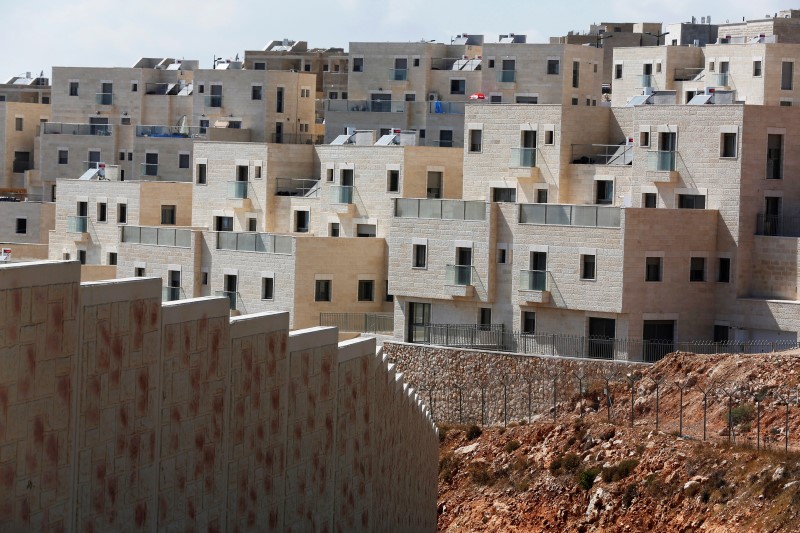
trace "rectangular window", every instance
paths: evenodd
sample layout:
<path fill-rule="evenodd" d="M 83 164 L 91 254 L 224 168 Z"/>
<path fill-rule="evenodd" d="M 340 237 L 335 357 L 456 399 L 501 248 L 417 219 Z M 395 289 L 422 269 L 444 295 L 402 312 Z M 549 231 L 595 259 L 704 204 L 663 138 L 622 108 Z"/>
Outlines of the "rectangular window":
<path fill-rule="evenodd" d="M 548 193 L 547 189 L 537 189 L 536 192 L 536 203 L 545 204 L 548 202 Z"/>
<path fill-rule="evenodd" d="M 209 274 L 207 271 L 203 271 L 202 273 L 201 271 L 201 285 L 206 286 L 208 285 L 208 278 Z"/>
<path fill-rule="evenodd" d="M 161 225 L 176 225 L 176 205 L 161 205 Z"/>
<path fill-rule="evenodd" d="M 108 265 L 112 265 L 113 266 L 117 265 L 117 253 L 115 252 L 109 252 L 108 255 L 107 261 Z"/>
<path fill-rule="evenodd" d="M 247 219 L 247 231 L 250 232 L 256 232 L 257 230 L 257 218 L 250 217 L 248 218 Z"/>
<path fill-rule="evenodd" d="M 498 264 L 506 264 L 507 262 L 507 249 L 505 248 L 497 248 L 496 260 Z"/>
<path fill-rule="evenodd" d="M 332 298 L 331 291 L 331 280 L 316 280 L 315 285 L 315 301 L 320 302 L 330 302 Z"/>
<path fill-rule="evenodd" d="M 187 152 L 187 154 L 179 154 L 179 168 L 182 169 L 186 169 L 190 168 L 190 156 Z"/>
<path fill-rule="evenodd" d="M 645 282 L 658 282 L 662 281 L 662 257 L 646 257 L 646 265 Z"/>
<path fill-rule="evenodd" d="M 491 326 L 491 308 L 479 308 L 478 323 L 480 329 L 484 330 L 488 330 L 489 326 Z"/>
<path fill-rule="evenodd" d="M 754 60 L 753 63 L 753 76 L 756 77 L 761 77 L 762 75 L 762 61 L 760 60 Z"/>
<path fill-rule="evenodd" d="M 523 311 L 522 314 L 521 324 L 522 328 L 522 333 L 527 334 L 535 334 L 536 319 L 535 316 L 536 316 L 535 312 L 527 311 Z"/>
<path fill-rule="evenodd" d="M 792 105 L 792 101 L 790 100 L 782 100 L 779 102 L 779 106 L 786 107 L 791 107 Z"/>
<path fill-rule="evenodd" d="M 643 193 L 643 208 L 657 208 L 657 193 Z"/>
<path fill-rule="evenodd" d="M 413 251 L 412 268 L 427 268 L 427 245 L 421 244 L 414 244 L 413 247 Z"/>
<path fill-rule="evenodd" d="M 678 197 L 678 208 L 683 209 L 705 209 L 705 196 L 701 195 L 681 194 Z"/>
<path fill-rule="evenodd" d="M 69 154 L 68 150 L 58 150 L 58 164 L 60 165 L 64 165 L 68 164 L 68 154 Z"/>
<path fill-rule="evenodd" d="M 412 102 L 416 101 L 416 94 L 414 93 L 406 93 L 404 96 L 404 100 L 407 102 Z"/>
<path fill-rule="evenodd" d="M 426 330 L 426 326 L 430 325 L 431 304 L 425 303 L 409 302 L 408 309 L 408 319 L 407 340 L 412 343 L 429 342 L 429 335 Z"/>
<path fill-rule="evenodd" d="M 730 258 L 718 258 L 717 278 L 717 282 L 724 283 L 730 283 L 731 263 Z"/>
<path fill-rule="evenodd" d="M 79 92 L 79 82 L 69 82 L 69 96 L 78 96 Z"/>
<path fill-rule="evenodd" d="M 767 160 L 766 179 L 782 179 L 783 164 L 782 159 L 783 135 L 779 134 L 768 134 L 767 145 Z"/>
<path fill-rule="evenodd" d="M 138 83 L 136 82 L 131 82 L 131 92 L 138 92 Z"/>
<path fill-rule="evenodd" d="M 362 58 L 353 58 L 353 66 L 352 71 L 355 72 L 363 72 L 364 70 L 364 59 Z"/>
<path fill-rule="evenodd" d="M 601 205 L 613 205 L 613 181 L 607 180 L 595 180 L 596 188 L 596 204 Z"/>
<path fill-rule="evenodd" d="M 254 100 L 262 100 L 262 95 L 263 87 L 261 86 L 252 86 L 251 89 L 251 99 Z"/>
<path fill-rule="evenodd" d="M 721 133 L 720 157 L 729 158 L 736 158 L 737 140 L 737 133 Z"/>
<path fill-rule="evenodd" d="M 370 302 L 374 300 L 374 281 L 370 280 L 358 280 L 358 302 Z"/>
<path fill-rule="evenodd" d="M 515 95 L 515 103 L 520 104 L 538 104 L 538 96 Z"/>
<path fill-rule="evenodd" d="M 134 272 L 135 277 L 144 277 L 145 275 L 145 268 L 140 267 L 136 267 L 135 270 L 135 274 Z"/>
<path fill-rule="evenodd" d="M 617 79 L 622 79 L 623 75 L 623 65 L 621 64 L 615 64 L 614 67 L 614 78 Z"/>
<path fill-rule="evenodd" d="M 222 232 L 233 232 L 233 217 L 225 216 L 216 216 L 214 225 L 215 231 Z"/>
<path fill-rule="evenodd" d="M 585 255 L 581 255 L 581 280 L 596 280 L 596 256 L 587 254 Z"/>
<path fill-rule="evenodd" d="M 648 131 L 642 131 L 640 132 L 639 143 L 640 147 L 649 147 L 650 145 L 650 132 Z"/>
<path fill-rule="evenodd" d="M 387 191 L 396 193 L 399 192 L 399 184 L 400 170 L 387 170 Z"/>
<path fill-rule="evenodd" d="M 295 232 L 304 233 L 309 232 L 309 223 L 310 211 L 299 211 L 295 211 Z"/>
<path fill-rule="evenodd" d="M 145 160 L 143 176 L 158 176 L 159 153 L 149 152 L 145 154 Z"/>
<path fill-rule="evenodd" d="M 209 127 L 210 121 L 207 119 L 201 119 L 199 122 L 200 133 L 203 134 L 207 133 L 207 128 Z"/>
<path fill-rule="evenodd" d="M 334 237 L 339 237 L 340 235 L 340 224 L 338 223 L 330 223 L 329 228 L 329 236 Z"/>
<path fill-rule="evenodd" d="M 264 62 L 255 62 L 254 65 L 254 70 L 266 70 L 266 63 Z"/>
<path fill-rule="evenodd" d="M 462 79 L 450 79 L 450 94 L 457 95 L 464 95 L 466 91 L 466 80 Z"/>
<path fill-rule="evenodd" d="M 205 163 L 197 164 L 197 183 L 203 185 L 207 183 L 207 166 Z"/>
<path fill-rule="evenodd" d="M 24 127 L 24 121 L 22 117 L 16 117 L 15 120 L 15 130 L 18 131 L 23 131 Z"/>
<path fill-rule="evenodd" d="M 276 113 L 284 113 L 284 87 L 278 87 L 276 94 Z"/>
<path fill-rule="evenodd" d="M 793 90 L 793 62 L 785 61 L 782 62 L 781 75 L 781 90 Z"/>
<path fill-rule="evenodd" d="M 86 250 L 78 250 L 78 258 L 81 265 L 83 265 L 87 264 L 87 255 Z"/>
<path fill-rule="evenodd" d="M 356 237 L 376 237 L 376 225 L 372 224 L 356 224 Z"/>
<path fill-rule="evenodd" d="M 690 274 L 689 278 L 691 282 L 702 282 L 706 280 L 705 272 L 705 268 L 706 262 L 705 258 L 701 257 L 692 257 L 690 260 Z"/>
<path fill-rule="evenodd" d="M 554 130 L 549 129 L 544 131 L 544 144 L 547 145 L 553 145 L 555 144 L 554 139 Z"/>
<path fill-rule="evenodd" d="M 127 204 L 123 203 L 117 203 L 117 222 L 120 224 L 127 224 Z"/>
<path fill-rule="evenodd" d="M 469 138 L 469 152 L 474 153 L 478 153 L 482 151 L 482 130 L 478 129 L 471 129 L 468 134 Z"/>
<path fill-rule="evenodd" d="M 274 300 L 274 278 L 270 277 L 263 277 L 261 287 L 261 300 Z"/>
<path fill-rule="evenodd" d="M 509 188 L 491 188 L 492 198 L 492 202 L 501 202 L 512 203 L 516 202 L 516 188 L 511 187 Z"/>
<path fill-rule="evenodd" d="M 558 75 L 560 71 L 560 61 L 557 59 L 547 59 L 547 75 Z"/>
<path fill-rule="evenodd" d="M 27 219 L 25 218 L 16 218 L 16 234 L 20 234 L 23 235 L 27 234 Z"/>
<path fill-rule="evenodd" d="M 437 199 L 442 198 L 442 186 L 443 172 L 438 172 L 432 171 L 427 173 L 427 182 L 426 193 L 428 199 Z"/>
<path fill-rule="evenodd" d="M 576 106 L 579 104 L 579 99 L 575 97 L 571 99 L 571 105 Z"/>
<path fill-rule="evenodd" d="M 97 203 L 97 222 L 107 222 L 107 203 L 103 202 Z"/>

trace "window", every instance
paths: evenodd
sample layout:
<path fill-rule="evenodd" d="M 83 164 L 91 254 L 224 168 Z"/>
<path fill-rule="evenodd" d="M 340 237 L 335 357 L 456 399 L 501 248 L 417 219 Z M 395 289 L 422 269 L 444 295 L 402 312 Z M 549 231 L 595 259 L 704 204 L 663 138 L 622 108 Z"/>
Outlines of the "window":
<path fill-rule="evenodd" d="M 161 205 L 161 225 L 176 225 L 176 205 Z"/>
<path fill-rule="evenodd" d="M 228 128 L 233 129 L 241 129 L 242 125 L 242 121 L 240 121 L 230 120 L 228 124 Z"/>
<path fill-rule="evenodd" d="M 370 302 L 374 300 L 374 281 L 370 280 L 358 280 L 358 302 Z"/>
<path fill-rule="evenodd" d="M 711 61 L 710 63 L 709 61 L 709 70 L 710 72 L 714 72 L 715 70 L 715 62 Z"/>
<path fill-rule="evenodd" d="M 315 285 L 315 301 L 320 302 L 330 302 L 332 298 L 331 297 L 331 280 L 316 280 Z"/>
<path fill-rule="evenodd" d="M 334 180 L 334 169 L 332 168 L 328 168 L 326 171 L 326 178 L 328 182 L 333 182 Z"/>
<path fill-rule="evenodd" d="M 107 222 L 107 203 L 103 202 L 97 203 L 97 222 Z"/>
<path fill-rule="evenodd" d="M 125 151 L 120 151 L 119 154 L 119 161 L 125 161 Z"/>
<path fill-rule="evenodd" d="M 724 283 L 730 283 L 731 266 L 731 262 L 730 258 L 718 258 L 717 278 L 717 282 Z"/>
<path fill-rule="evenodd" d="M 427 342 L 429 341 L 428 335 L 426 331 L 426 326 L 430 325 L 431 304 L 425 303 L 409 302 L 407 320 L 408 325 L 407 336 L 407 340 L 412 343 Z"/>
<path fill-rule="evenodd" d="M 515 103 L 520 104 L 538 104 L 538 96 L 515 95 Z"/>
<path fill-rule="evenodd" d="M 490 95 L 490 103 L 502 103 L 502 95 L 494 94 L 492 95 Z"/>
<path fill-rule="evenodd" d="M 356 224 L 356 237 L 376 237 L 376 225 L 372 224 Z"/>
<path fill-rule="evenodd" d="M 200 94 L 204 94 L 205 90 L 205 85 L 203 84 L 199 84 L 198 87 L 198 91 Z"/>
<path fill-rule="evenodd" d="M 427 193 L 427 198 L 432 199 L 437 199 L 442 197 L 442 181 L 443 173 L 441 172 L 431 171 L 427 173 L 427 185 L 426 189 Z"/>
<path fill-rule="evenodd" d="M 216 216 L 215 219 L 215 226 L 214 224 L 215 231 L 222 232 L 229 232 L 233 231 L 233 217 L 225 216 Z"/>
<path fill-rule="evenodd" d="M 260 166 L 254 166 L 254 179 L 259 181 L 262 177 L 262 167 Z"/>
<path fill-rule="evenodd" d="M 639 135 L 639 143 L 640 147 L 649 147 L 650 145 L 650 132 L 648 131 L 641 131 Z"/>
<path fill-rule="evenodd" d="M 782 161 L 782 157 L 783 135 L 779 134 L 768 134 L 767 145 L 767 162 L 766 179 L 782 179 L 782 172 L 783 168 Z"/>
<path fill-rule="evenodd" d="M 683 209 L 705 209 L 705 196 L 701 195 L 684 194 L 680 194 L 678 197 L 678 208 Z"/>
<path fill-rule="evenodd" d="M 24 121 L 22 117 L 16 117 L 15 120 L 15 130 L 18 131 L 23 131 L 24 127 Z"/>
<path fill-rule="evenodd" d="M 60 165 L 64 165 L 68 164 L 68 154 L 69 154 L 68 150 L 64 149 L 65 150 L 58 150 L 58 164 Z"/>
<path fill-rule="evenodd" d="M 131 82 L 131 92 L 138 92 L 138 83 L 136 82 Z"/>
<path fill-rule="evenodd" d="M 14 173 L 23 173 L 26 171 L 31 169 L 31 156 L 30 152 L 15 151 L 13 156 L 12 171 Z"/>
<path fill-rule="evenodd" d="M 491 308 L 479 308 L 478 323 L 480 329 L 484 330 L 488 330 L 491 325 Z"/>
<path fill-rule="evenodd" d="M 131 120 L 130 117 L 123 116 L 122 118 L 121 116 L 121 125 L 129 125 L 131 124 Z"/>
<path fill-rule="evenodd" d="M 209 273 L 207 271 L 203 271 L 202 273 L 201 271 L 201 285 L 206 286 L 208 285 L 208 277 Z"/>
<path fill-rule="evenodd" d="M 415 67 L 419 67 L 420 65 L 420 58 L 416 57 L 414 58 L 413 59 L 413 66 Z"/>
<path fill-rule="evenodd" d="M 263 87 L 261 86 L 252 86 L 251 89 L 251 100 L 262 100 L 262 95 Z"/>
<path fill-rule="evenodd" d="M 478 153 L 482 151 L 482 130 L 478 129 L 470 129 L 469 132 L 469 152 L 474 153 Z"/>
<path fill-rule="evenodd" d="M 304 233 L 309 232 L 309 223 L 310 211 L 299 211 L 295 211 L 295 232 Z"/>
<path fill-rule="evenodd" d="M 158 176 L 158 167 L 159 157 L 158 153 L 149 152 L 145 154 L 145 160 L 143 176 Z"/>
<path fill-rule="evenodd" d="M 302 88 L 301 90 L 300 97 L 303 98 L 309 98 L 310 96 L 310 89 L 306 88 Z"/>
<path fill-rule="evenodd" d="M 609 180 L 595 180 L 596 188 L 596 204 L 601 205 L 613 205 L 613 181 Z"/>
<path fill-rule="evenodd" d="M 384 286 L 385 290 L 385 296 L 384 301 L 388 302 L 392 302 L 394 301 L 394 297 L 389 291 L 389 282 L 388 278 L 385 282 Z"/>
<path fill-rule="evenodd" d="M 689 278 L 691 282 L 702 282 L 706 279 L 705 275 L 705 271 L 706 259 L 702 257 L 692 257 L 690 260 L 690 274 Z"/>
<path fill-rule="evenodd" d="M 27 219 L 25 218 L 16 218 L 16 229 L 15 233 L 23 235 L 27 234 Z"/>
<path fill-rule="evenodd" d="M 657 193 L 643 193 L 643 201 L 642 203 L 644 208 L 657 208 Z"/>
<path fill-rule="evenodd" d="M 200 133 L 203 134 L 207 133 L 207 129 L 209 126 L 209 120 L 207 119 L 201 119 L 199 122 Z"/>
<path fill-rule="evenodd" d="M 207 164 L 203 163 L 197 165 L 197 183 L 203 185 L 207 184 Z"/>
<path fill-rule="evenodd" d="M 270 277 L 262 277 L 261 290 L 261 300 L 274 300 L 274 278 Z"/>
<path fill-rule="evenodd" d="M 81 265 L 83 265 L 87 264 L 87 259 L 86 250 L 78 250 L 78 258 Z"/>
<path fill-rule="evenodd" d="M 753 76 L 756 77 L 761 77 L 762 75 L 762 61 L 760 60 L 754 60 L 753 63 Z"/>
<path fill-rule="evenodd" d="M 615 64 L 614 67 L 614 78 L 617 79 L 622 79 L 623 75 L 623 65 L 621 64 Z"/>
<path fill-rule="evenodd" d="M 439 147 L 453 147 L 453 134 L 452 130 L 443 129 L 439 131 Z"/>
<path fill-rule="evenodd" d="M 247 231 L 250 232 L 256 232 L 257 230 L 257 218 L 251 217 L 250 216 L 247 220 Z"/>
<path fill-rule="evenodd" d="M 571 100 L 571 105 L 576 106 L 579 104 L 579 100 L 577 97 L 573 97 Z"/>
<path fill-rule="evenodd" d="M 416 101 L 416 94 L 414 93 L 406 93 L 404 96 L 405 101 L 408 102 L 412 102 Z"/>
<path fill-rule="evenodd" d="M 254 70 L 266 70 L 266 66 L 265 62 L 255 62 L 254 65 Z"/>
<path fill-rule="evenodd" d="M 554 130 L 550 129 L 544 131 L 544 144 L 547 145 L 554 145 Z"/>
<path fill-rule="evenodd" d="M 793 90 L 793 62 L 784 61 L 782 62 L 781 75 L 781 90 Z"/>
<path fill-rule="evenodd" d="M 488 68 L 493 69 L 491 68 L 495 68 L 495 60 L 494 58 L 490 58 L 488 61 Z"/>
<path fill-rule="evenodd" d="M 363 72 L 364 70 L 364 59 L 362 58 L 353 58 L 353 65 L 352 72 Z"/>
<path fill-rule="evenodd" d="M 507 249 L 504 247 L 499 247 L 498 249 L 497 247 L 496 262 L 499 264 L 506 264 L 507 262 Z"/>
<path fill-rule="evenodd" d="M 338 223 L 330 223 L 329 228 L 329 236 L 334 237 L 339 237 L 340 235 L 340 224 Z"/>
<path fill-rule="evenodd" d="M 276 113 L 284 113 L 284 87 L 278 87 L 276 94 Z"/>
<path fill-rule="evenodd" d="M 136 267 L 135 270 L 135 274 L 134 272 L 135 277 L 144 277 L 145 275 L 145 268 L 141 267 Z"/>
<path fill-rule="evenodd" d="M 413 244 L 413 249 L 412 268 L 427 268 L 427 244 Z"/>
<path fill-rule="evenodd" d="M 503 202 L 512 203 L 516 202 L 516 188 L 510 187 L 512 188 L 491 188 L 493 202 Z"/>
<path fill-rule="evenodd" d="M 783 99 L 779 102 L 779 106 L 786 107 L 790 107 L 792 106 L 792 102 L 791 100 L 787 100 Z"/>
<path fill-rule="evenodd" d="M 535 334 L 536 316 L 535 312 L 527 311 L 523 311 L 521 321 L 522 333 L 527 334 Z"/>
<path fill-rule="evenodd" d="M 457 95 L 464 95 L 466 91 L 466 80 L 462 79 L 450 79 L 450 94 Z"/>
<path fill-rule="evenodd" d="M 596 280 L 596 255 L 590 254 L 581 255 L 581 280 Z"/>
<path fill-rule="evenodd" d="M 338 92 L 334 91 L 330 91 L 328 95 L 328 99 L 330 100 L 334 100 L 338 99 Z"/>
<path fill-rule="evenodd" d="M 720 150 L 720 157 L 727 158 L 736 158 L 737 138 L 737 133 L 721 133 Z"/>
<path fill-rule="evenodd" d="M 557 59 L 547 59 L 547 75 L 558 75 L 560 70 L 560 61 Z"/>
<path fill-rule="evenodd" d="M 113 266 L 117 265 L 117 253 L 115 252 L 109 252 L 107 258 L 107 264 Z"/>
<path fill-rule="evenodd" d="M 189 169 L 190 167 L 190 155 L 187 153 L 183 154 L 179 154 L 179 165 L 178 165 L 180 169 Z"/>
<path fill-rule="evenodd" d="M 69 96 L 78 96 L 79 92 L 79 82 L 75 81 L 71 82 L 69 82 Z"/>
<path fill-rule="evenodd" d="M 387 170 L 387 191 L 396 193 L 399 192 L 399 184 L 400 170 Z"/>
<path fill-rule="evenodd" d="M 646 265 L 645 282 L 658 282 L 662 281 L 662 257 L 646 257 Z"/>
<path fill-rule="evenodd" d="M 548 193 L 547 189 L 537 189 L 536 192 L 536 203 L 546 204 L 548 201 Z"/>

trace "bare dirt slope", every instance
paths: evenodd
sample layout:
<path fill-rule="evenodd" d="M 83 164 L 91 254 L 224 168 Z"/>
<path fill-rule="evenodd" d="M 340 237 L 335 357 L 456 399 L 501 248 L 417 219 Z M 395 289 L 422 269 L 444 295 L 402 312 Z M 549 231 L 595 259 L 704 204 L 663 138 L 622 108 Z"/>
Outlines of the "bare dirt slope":
<path fill-rule="evenodd" d="M 465 427 L 442 427 L 439 493 L 439 530 L 450 531 L 800 531 L 800 452 L 800 422 L 800 408 L 792 398 L 789 407 L 789 453 L 783 451 L 785 440 L 785 393 L 800 382 L 800 354 L 786 353 L 755 356 L 674 354 L 634 377 L 634 427 L 630 427 L 630 388 L 620 382 L 612 388 L 612 420 L 610 424 L 602 386 L 591 383 L 582 403 L 577 396 L 560 403 L 555 422 L 551 415 L 507 428 L 483 428 L 481 436 Z M 702 440 L 703 390 L 706 394 L 706 441 Z M 659 385 L 659 432 L 655 428 L 656 381 Z M 684 388 L 683 411 L 683 439 L 680 435 L 680 388 Z M 733 437 L 728 433 L 733 411 Z M 755 450 L 758 429 L 760 451 Z"/>

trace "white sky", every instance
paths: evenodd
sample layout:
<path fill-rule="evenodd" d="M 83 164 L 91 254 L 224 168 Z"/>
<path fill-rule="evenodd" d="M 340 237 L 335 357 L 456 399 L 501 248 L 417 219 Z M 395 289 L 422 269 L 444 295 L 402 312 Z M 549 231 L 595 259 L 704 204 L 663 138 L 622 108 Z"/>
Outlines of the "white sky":
<path fill-rule="evenodd" d="M 714 23 L 760 18 L 792 6 L 776 0 L 580 0 L 576 1 L 508 0 L 321 0 L 28 0 L 0 0 L 3 24 L 0 28 L 0 49 L 4 52 L 0 65 L 0 81 L 27 71 L 49 75 L 51 66 L 107 66 L 130 67 L 141 57 L 173 57 L 200 60 L 201 67 L 209 68 L 214 55 L 231 58 L 247 49 L 260 49 L 271 40 L 285 38 L 308 41 L 311 47 L 339 46 L 347 49 L 349 41 L 418 41 L 423 39 L 447 42 L 458 33 L 484 34 L 487 42 L 495 42 L 499 33 L 527 34 L 529 42 L 546 42 L 550 36 L 562 35 L 571 30 L 586 32 L 592 22 L 679 22 L 710 15 Z"/>

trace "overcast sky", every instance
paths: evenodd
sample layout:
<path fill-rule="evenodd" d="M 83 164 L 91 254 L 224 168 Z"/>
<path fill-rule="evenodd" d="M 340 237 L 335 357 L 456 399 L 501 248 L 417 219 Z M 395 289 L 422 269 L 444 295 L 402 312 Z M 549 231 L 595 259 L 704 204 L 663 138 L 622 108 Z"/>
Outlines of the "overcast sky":
<path fill-rule="evenodd" d="M 577 1 L 503 0 L 407 0 L 382 2 L 375 0 L 128 0 L 0 0 L 3 23 L 0 29 L 0 50 L 4 51 L 0 69 L 1 81 L 27 71 L 49 73 L 51 66 L 107 66 L 130 67 L 141 57 L 170 57 L 200 60 L 201 67 L 208 68 L 214 55 L 231 58 L 247 49 L 260 49 L 271 40 L 285 38 L 308 41 L 310 47 L 347 46 L 350 41 L 418 41 L 423 39 L 447 42 L 458 33 L 485 34 L 487 43 L 496 41 L 499 33 L 528 34 L 528 42 L 546 42 L 550 36 L 562 35 L 571 30 L 586 32 L 593 22 L 678 22 L 710 15 L 714 23 L 765 17 L 791 5 L 774 0 L 581 0 Z"/>

